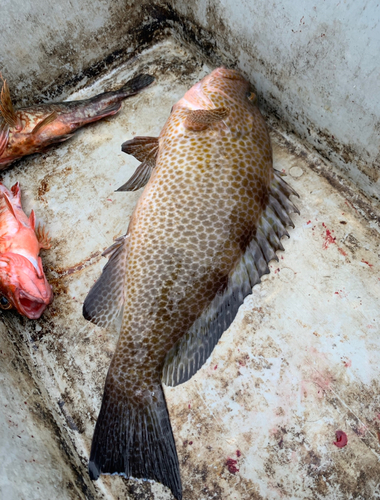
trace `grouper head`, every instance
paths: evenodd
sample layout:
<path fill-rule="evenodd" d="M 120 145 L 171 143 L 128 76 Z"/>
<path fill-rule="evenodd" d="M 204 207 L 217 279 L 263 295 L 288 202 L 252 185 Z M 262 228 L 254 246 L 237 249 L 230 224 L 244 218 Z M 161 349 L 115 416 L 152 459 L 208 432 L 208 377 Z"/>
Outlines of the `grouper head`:
<path fill-rule="evenodd" d="M 36 261 L 32 263 L 29 259 L 24 256 L 10 252 L 6 252 L 0 256 L 0 308 L 5 310 L 15 308 L 20 314 L 32 319 L 38 319 L 42 314 L 47 306 L 52 302 L 53 298 L 52 288 L 47 281 L 43 271 L 41 258 L 38 256 Z"/>
<path fill-rule="evenodd" d="M 207 109 L 218 108 L 225 103 L 225 98 L 239 105 L 244 109 L 245 107 L 257 103 L 256 95 L 251 84 L 237 71 L 221 67 L 216 69 L 187 91 L 183 98 L 173 107 L 173 111 L 177 108 L 200 109 Z M 235 118 L 242 121 L 242 116 L 240 115 Z"/>

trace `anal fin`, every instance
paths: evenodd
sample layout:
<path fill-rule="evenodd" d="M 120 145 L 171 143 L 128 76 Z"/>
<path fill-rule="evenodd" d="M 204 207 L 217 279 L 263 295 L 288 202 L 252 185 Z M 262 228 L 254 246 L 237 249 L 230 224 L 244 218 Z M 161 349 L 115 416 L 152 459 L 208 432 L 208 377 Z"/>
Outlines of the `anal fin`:
<path fill-rule="evenodd" d="M 297 208 L 290 202 L 289 195 L 293 193 L 292 189 L 281 179 L 276 174 L 271 184 L 269 201 L 262 215 L 254 236 L 242 256 L 228 276 L 226 288 L 220 290 L 209 305 L 192 325 L 189 330 L 171 350 L 167 355 L 163 371 L 162 378 L 164 383 L 171 386 L 176 386 L 190 379 L 202 366 L 208 358 L 223 333 L 230 326 L 246 296 L 252 293 L 252 287 L 259 283 L 262 276 L 269 273 L 268 262 L 273 259 L 277 259 L 276 250 L 284 250 L 280 240 L 285 235 L 289 236 L 286 229 L 287 224 L 293 224 L 289 216 L 290 212 L 298 212 Z"/>
<path fill-rule="evenodd" d="M 128 251 L 128 240 L 129 236 L 125 235 L 117 239 L 113 245 L 102 254 L 110 257 L 103 269 L 101 275 L 89 292 L 83 304 L 83 314 L 84 318 L 101 327 L 107 327 L 111 325 L 121 313 L 124 303 L 125 270 Z"/>

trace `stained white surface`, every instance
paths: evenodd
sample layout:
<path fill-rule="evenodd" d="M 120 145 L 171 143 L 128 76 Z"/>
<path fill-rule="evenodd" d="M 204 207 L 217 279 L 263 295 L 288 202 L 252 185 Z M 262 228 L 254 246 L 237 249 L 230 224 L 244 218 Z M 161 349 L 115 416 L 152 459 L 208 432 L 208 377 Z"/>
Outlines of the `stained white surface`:
<path fill-rule="evenodd" d="M 295 228 L 289 229 L 290 239 L 284 239 L 285 252 L 279 252 L 279 262 L 271 262 L 271 271 L 247 298 L 232 326 L 223 336 L 207 363 L 190 381 L 176 388 L 165 388 L 179 457 L 185 500 L 236 499 L 365 499 L 379 496 L 380 459 L 379 340 L 379 235 L 339 192 L 309 166 L 321 161 L 291 138 L 272 132 L 276 168 L 289 174 L 286 179 L 299 193 L 300 199 L 294 200 L 302 213 L 293 217 Z M 53 239 L 52 250 L 42 253 L 47 276 L 54 288 L 55 300 L 39 321 L 29 321 L 9 312 L 4 315 L 7 326 L 29 354 L 24 357 L 47 396 L 46 404 L 54 406 L 66 442 L 73 446 L 84 476 L 92 435 L 101 400 L 103 385 L 118 333 L 107 332 L 85 321 L 81 314 L 83 300 L 106 260 L 99 255 L 119 236 L 125 232 L 139 193 L 114 193 L 133 173 L 139 162 L 121 152 L 120 144 L 136 135 L 158 135 L 174 103 L 193 84 L 212 69 L 188 49 L 169 39 L 146 52 L 137 60 L 102 79 L 95 86 L 71 97 L 78 98 L 116 86 L 143 69 L 156 75 L 157 84 L 124 103 L 120 114 L 83 129 L 74 138 L 45 154 L 21 161 L 2 176 L 7 187 L 19 180 L 26 214 L 33 208 L 38 218 L 45 221 Z M 95 482 L 87 498 L 145 498 L 165 500 L 172 496 L 160 485 L 127 482 L 117 477 L 106 477 Z M 17 457 L 28 451 L 23 442 L 4 432 L 7 450 L 15 455 L 14 472 L 21 475 L 22 469 Z M 54 487 L 54 468 L 44 462 L 46 493 Z M 348 433 L 348 445 L 341 449 L 333 445 L 338 428 Z M 36 487 L 35 477 L 28 473 L 19 492 Z M 61 486 L 60 493 L 39 498 L 79 498 Z M 9 469 L 0 469 L 0 486 L 9 480 Z M 65 459 L 57 454 L 58 463 Z"/>

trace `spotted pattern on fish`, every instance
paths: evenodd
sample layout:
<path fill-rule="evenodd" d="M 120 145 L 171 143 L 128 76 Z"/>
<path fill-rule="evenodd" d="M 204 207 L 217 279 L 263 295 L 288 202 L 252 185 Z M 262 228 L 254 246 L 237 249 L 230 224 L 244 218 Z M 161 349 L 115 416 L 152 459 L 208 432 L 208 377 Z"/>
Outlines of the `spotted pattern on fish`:
<path fill-rule="evenodd" d="M 235 71 L 219 68 L 189 90 L 175 106 L 160 135 L 158 153 L 151 177 L 137 204 L 128 230 L 129 244 L 125 270 L 124 311 L 119 341 L 107 376 L 102 406 L 95 431 L 90 460 L 90 470 L 94 478 L 101 472 L 122 472 L 128 476 L 153 478 L 169 486 L 178 500 L 182 496 L 178 474 L 163 460 L 162 469 L 152 471 L 152 465 L 162 453 L 164 439 L 171 448 L 166 453 L 174 465 L 177 459 L 173 454 L 170 424 L 160 383 L 167 354 L 191 328 L 217 296 L 228 290 L 233 272 L 241 263 L 252 239 L 256 236 L 264 213 L 269 207 L 274 176 L 270 138 L 264 121 L 255 102 L 249 83 Z M 260 277 L 267 268 L 265 253 L 257 244 L 257 260 L 262 259 Z M 267 219 L 275 225 L 279 215 L 268 213 Z M 203 119 L 199 109 L 208 110 Z M 160 436 L 163 428 L 168 429 L 166 435 Z M 235 273 L 237 280 L 242 273 Z"/>

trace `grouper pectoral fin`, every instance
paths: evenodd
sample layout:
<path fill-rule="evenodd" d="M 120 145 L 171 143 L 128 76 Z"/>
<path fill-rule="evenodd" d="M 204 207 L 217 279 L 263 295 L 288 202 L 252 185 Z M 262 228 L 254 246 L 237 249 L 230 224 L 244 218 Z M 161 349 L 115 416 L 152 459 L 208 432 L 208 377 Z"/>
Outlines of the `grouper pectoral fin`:
<path fill-rule="evenodd" d="M 138 160 L 142 162 L 137 168 L 135 172 L 129 180 L 116 191 L 135 191 L 146 185 L 149 180 L 154 168 L 156 164 L 156 158 L 158 153 L 159 143 L 159 139 L 155 137 L 136 137 L 131 140 L 127 141 L 122 144 L 122 151 L 133 156 Z"/>
<path fill-rule="evenodd" d="M 9 87 L 6 80 L 2 76 L 0 72 L 0 78 L 3 83 L 2 89 L 0 95 L 0 113 L 10 128 L 15 128 L 19 131 L 22 127 L 18 116 L 13 107 Z"/>
<path fill-rule="evenodd" d="M 230 111 L 227 107 L 221 107 L 220 108 L 210 109 L 206 109 L 190 110 L 184 122 L 185 128 L 196 131 L 204 130 L 215 123 L 224 120 L 229 115 Z"/>
<path fill-rule="evenodd" d="M 223 333 L 230 326 L 246 296 L 252 293 L 252 287 L 260 282 L 261 276 L 269 273 L 268 263 L 273 259 L 277 259 L 276 250 L 284 250 L 280 240 L 283 235 L 289 236 L 285 225 L 293 225 L 288 213 L 299 212 L 289 199 L 289 194 L 298 194 L 276 174 L 271 184 L 269 200 L 253 238 L 233 270 L 229 274 L 226 287 L 218 292 L 213 300 L 194 323 L 189 330 L 171 350 L 167 355 L 163 371 L 162 380 L 166 385 L 176 386 L 190 379 L 202 366 L 208 358 Z"/>
<path fill-rule="evenodd" d="M 124 235 L 116 240 L 114 244 L 103 253 L 104 256 L 109 256 L 109 260 L 103 269 L 101 275 L 89 292 L 83 304 L 83 314 L 84 318 L 101 327 L 109 327 L 119 316 L 122 310 L 124 303 L 125 270 L 128 251 L 128 235 Z"/>

